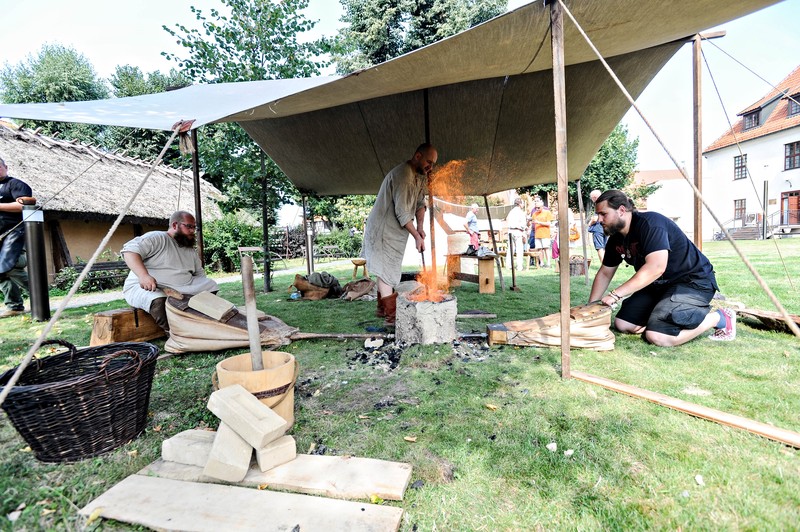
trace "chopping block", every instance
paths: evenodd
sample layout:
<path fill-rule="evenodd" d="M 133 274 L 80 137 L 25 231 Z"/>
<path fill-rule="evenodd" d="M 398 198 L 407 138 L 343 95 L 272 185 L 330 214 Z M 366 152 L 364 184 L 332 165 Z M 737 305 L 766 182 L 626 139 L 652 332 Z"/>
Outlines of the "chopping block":
<path fill-rule="evenodd" d="M 95 313 L 90 342 L 90 346 L 98 346 L 118 342 L 132 342 L 145 341 L 166 336 L 166 332 L 160 328 L 149 314 L 142 310 L 129 307 Z"/>

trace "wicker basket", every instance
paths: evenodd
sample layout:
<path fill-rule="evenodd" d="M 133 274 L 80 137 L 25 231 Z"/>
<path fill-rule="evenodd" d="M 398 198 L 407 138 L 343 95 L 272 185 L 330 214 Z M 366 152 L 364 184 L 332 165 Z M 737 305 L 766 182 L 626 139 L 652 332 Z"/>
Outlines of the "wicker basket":
<path fill-rule="evenodd" d="M 77 350 L 74 345 L 54 339 L 43 344 L 61 344 L 70 350 L 42 359 L 34 359 L 24 371 L 2 405 L 14 426 L 31 448 L 36 458 L 44 462 L 70 462 L 104 454 L 130 441 L 143 432 L 146 424 L 150 393 L 158 352 L 156 347 L 148 343 L 117 343 Z M 0 375 L 0 387 L 9 382 L 16 368 Z"/>

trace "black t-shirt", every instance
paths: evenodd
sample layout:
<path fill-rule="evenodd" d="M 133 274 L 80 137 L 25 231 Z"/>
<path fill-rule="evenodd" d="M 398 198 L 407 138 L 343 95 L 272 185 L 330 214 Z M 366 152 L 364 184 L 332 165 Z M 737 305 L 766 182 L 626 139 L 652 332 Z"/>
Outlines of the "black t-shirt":
<path fill-rule="evenodd" d="M 25 183 L 18 179 L 8 176 L 0 182 L 0 203 L 10 203 L 15 202 L 17 198 L 27 196 L 32 196 L 32 189 Z M 0 211 L 0 222 L 11 222 L 16 223 L 22 221 L 22 212 L 12 212 Z"/>
<path fill-rule="evenodd" d="M 696 279 L 705 279 L 713 276 L 713 267 L 709 261 L 672 220 L 656 212 L 640 212 L 634 211 L 632 215 L 630 229 L 626 236 L 619 233 L 609 236 L 605 249 L 603 264 L 610 267 L 616 267 L 624 260 L 638 271 L 645 263 L 645 257 L 654 251 L 668 250 L 668 260 L 665 272 L 653 284 L 659 284 Z"/>

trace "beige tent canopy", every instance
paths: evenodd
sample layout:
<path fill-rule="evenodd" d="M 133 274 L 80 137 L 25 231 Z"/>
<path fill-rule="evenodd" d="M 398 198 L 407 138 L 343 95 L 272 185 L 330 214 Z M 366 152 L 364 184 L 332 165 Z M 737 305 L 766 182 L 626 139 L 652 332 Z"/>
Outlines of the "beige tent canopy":
<path fill-rule="evenodd" d="M 414 147 L 425 138 L 427 121 L 431 141 L 440 149 L 440 163 L 456 160 L 465 161 L 453 187 L 463 194 L 482 194 L 555 180 L 554 113 L 548 6 L 536 1 L 450 38 L 376 66 L 341 78 L 314 78 L 196 86 L 168 93 L 106 101 L 58 104 L 0 105 L 0 116 L 170 129 L 177 120 L 195 120 L 194 128 L 210 122 L 235 121 L 269 154 L 299 189 L 319 195 L 376 193 L 387 170 L 409 157 Z M 688 36 L 776 2 L 771 0 L 573 0 L 567 5 L 633 95 L 637 96 Z M 577 179 L 596 151 L 629 107 L 572 23 L 565 22 L 566 97 L 570 179 Z"/>

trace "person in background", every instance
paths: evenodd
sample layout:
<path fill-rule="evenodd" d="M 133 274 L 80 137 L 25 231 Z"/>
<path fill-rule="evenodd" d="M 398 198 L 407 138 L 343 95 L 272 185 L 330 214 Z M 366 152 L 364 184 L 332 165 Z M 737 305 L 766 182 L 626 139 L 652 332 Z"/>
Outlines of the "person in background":
<path fill-rule="evenodd" d="M 4 297 L 5 308 L 0 314 L 0 318 L 16 316 L 25 312 L 22 290 L 27 290 L 28 277 L 25 269 L 26 259 L 24 254 L 25 236 L 25 228 L 22 215 L 23 206 L 17 199 L 32 196 L 32 189 L 24 182 L 8 175 L 8 170 L 5 161 L 0 158 L 0 292 Z"/>
<path fill-rule="evenodd" d="M 395 324 L 397 293 L 393 290 L 400 282 L 403 256 L 409 236 L 414 237 L 416 250 L 422 254 L 425 249 L 425 233 L 423 226 L 425 210 L 425 195 L 428 177 L 438 159 L 438 151 L 431 145 L 426 143 L 418 146 L 411 158 L 395 167 L 385 176 L 373 207 L 366 223 L 363 247 L 363 256 L 366 260 L 369 271 L 377 276 L 378 297 L 376 315 L 385 318 L 385 324 L 391 326 Z"/>
<path fill-rule="evenodd" d="M 477 213 L 480 207 L 474 202 L 470 207 L 470 208 L 466 216 L 466 221 L 464 226 L 470 239 L 469 246 L 466 254 L 475 255 L 480 247 L 480 234 L 478 228 L 478 224 Z"/>
<path fill-rule="evenodd" d="M 538 197 L 534 200 L 534 207 L 531 213 L 532 226 L 531 243 L 531 248 L 535 250 L 539 250 L 539 267 L 545 267 L 550 268 L 551 264 L 550 254 L 551 244 L 551 229 L 554 218 L 552 213 L 549 209 L 545 209 L 543 200 Z"/>
<path fill-rule="evenodd" d="M 600 190 L 594 189 L 589 196 L 593 206 L 593 211 L 594 211 L 590 217 L 588 225 L 588 232 L 592 237 L 592 243 L 602 264 L 607 238 L 602 225 L 599 223 L 596 211 L 596 204 L 597 200 L 602 193 Z"/>
<path fill-rule="evenodd" d="M 170 288 L 182 293 L 194 295 L 204 291 L 216 292 L 218 287 L 216 282 L 207 277 L 195 247 L 196 241 L 195 233 L 196 228 L 194 215 L 185 211 L 177 211 L 170 216 L 168 231 L 152 231 L 128 241 L 121 250 L 124 259 L 131 271 L 124 284 L 123 293 L 126 301 L 133 307 L 142 309 L 149 313 L 160 327 L 168 332 L 169 328 L 166 311 L 166 295 L 161 288 Z"/>
<path fill-rule="evenodd" d="M 527 224 L 527 220 L 524 209 L 524 201 L 521 197 L 514 200 L 514 206 L 508 214 L 506 219 L 509 237 L 509 248 L 507 258 L 509 262 L 509 266 L 512 266 L 511 250 L 512 246 L 516 260 L 514 262 L 517 270 L 522 270 L 524 254 L 524 240 Z"/>
<path fill-rule="evenodd" d="M 681 345 L 712 329 L 711 340 L 730 341 L 736 338 L 736 314 L 730 309 L 710 310 L 710 302 L 718 288 L 711 263 L 672 220 L 656 212 L 638 212 L 628 197 L 620 190 L 607 190 L 598 197 L 596 204 L 598 219 L 609 236 L 602 265 L 596 275 L 590 292 L 589 301 L 599 301 L 614 308 L 621 302 L 621 307 L 615 318 L 614 327 L 622 333 L 643 334 L 645 339 L 655 345 L 665 347 Z M 635 274 L 611 291 L 606 293 L 619 265 L 623 260 L 634 267 Z"/>

